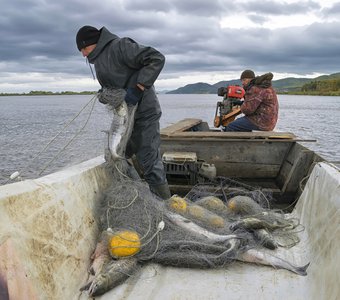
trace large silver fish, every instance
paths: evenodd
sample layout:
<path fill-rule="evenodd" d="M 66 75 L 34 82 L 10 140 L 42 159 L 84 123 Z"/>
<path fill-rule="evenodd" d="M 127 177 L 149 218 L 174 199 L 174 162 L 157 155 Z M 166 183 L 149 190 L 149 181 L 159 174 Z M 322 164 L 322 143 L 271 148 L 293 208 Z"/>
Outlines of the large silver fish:
<path fill-rule="evenodd" d="M 134 118 L 138 105 L 132 106 L 128 106 L 124 100 L 126 93 L 125 89 L 117 88 L 104 88 L 100 94 L 99 98 L 101 102 L 109 105 L 112 109 L 113 115 L 111 126 L 108 132 L 108 142 L 107 146 L 105 150 L 105 159 L 110 162 L 121 159 L 125 159 L 125 152 L 128 141 L 131 135 L 134 123 Z"/>
<path fill-rule="evenodd" d="M 107 132 L 107 143 L 104 155 L 106 160 L 110 166 L 118 169 L 118 173 L 124 176 L 128 175 L 138 177 L 137 172 L 133 172 L 133 168 L 128 163 L 125 157 L 125 153 L 127 144 L 132 132 L 134 124 L 134 118 L 138 105 L 132 106 L 128 106 L 124 100 L 126 93 L 125 89 L 115 88 L 103 88 L 101 92 L 98 94 L 98 98 L 101 103 L 109 105 L 109 108 L 113 111 L 113 116 L 110 128 Z M 128 278 L 133 271 L 137 264 L 137 260 L 133 258 L 117 260 L 113 260 L 108 251 L 108 242 L 107 231 L 103 231 L 92 256 L 91 255 L 92 263 L 89 271 L 92 276 L 87 284 L 79 290 L 83 291 L 87 290 L 90 296 L 96 296 L 102 294 L 116 286 Z"/>
<path fill-rule="evenodd" d="M 206 239 L 211 242 L 213 243 L 220 242 L 224 242 L 235 239 L 239 239 L 239 237 L 235 234 L 223 235 L 217 234 L 206 229 L 198 225 L 192 221 L 178 214 L 173 213 L 169 211 L 167 211 L 166 215 L 173 223 L 187 231 L 191 232 L 191 233 Z"/>
<path fill-rule="evenodd" d="M 277 248 L 278 248 L 278 244 L 270 233 L 265 229 L 257 229 L 252 231 L 255 237 L 259 241 L 261 245 L 269 249 L 273 250 Z"/>
<path fill-rule="evenodd" d="M 94 275 L 100 272 L 105 264 L 109 262 L 112 258 L 109 253 L 108 248 L 108 232 L 104 230 L 101 234 L 99 241 L 97 243 L 95 250 L 92 255 L 91 257 L 92 263 L 89 270 L 90 274 Z"/>
<path fill-rule="evenodd" d="M 94 252 L 91 257 L 92 263 L 89 271 L 91 275 L 90 279 L 87 284 L 80 289 L 80 291 L 87 291 L 90 296 L 97 296 L 103 294 L 109 290 L 115 287 L 124 281 L 130 276 L 134 274 L 134 273 L 137 268 L 137 260 L 134 258 L 130 258 L 115 260 L 112 258 L 108 250 L 108 237 L 109 239 L 108 231 L 103 231 L 99 240 L 97 244 Z"/>
<path fill-rule="evenodd" d="M 132 257 L 124 258 L 117 260 L 112 259 L 102 267 L 104 268 L 97 274 L 95 276 L 88 289 L 89 296 L 93 296 L 92 297 L 101 295 L 120 284 L 128 278 L 134 274 L 137 268 L 137 259 Z"/>
<path fill-rule="evenodd" d="M 264 229 L 273 230 L 286 228 L 288 229 L 292 229 L 297 226 L 297 225 L 288 220 L 283 220 L 283 219 L 279 222 L 275 220 L 271 222 L 268 222 L 264 220 L 254 217 L 248 217 L 242 219 L 238 221 L 233 222 L 230 226 L 230 229 L 234 231 L 235 230 L 239 228 L 250 229 Z"/>
<path fill-rule="evenodd" d="M 80 287 L 80 291 L 84 291 L 89 289 L 93 281 L 95 275 L 101 273 L 105 265 L 111 261 L 112 259 L 108 250 L 108 238 L 107 231 L 103 231 L 96 245 L 96 247 L 92 255 L 91 256 L 91 264 L 89 270 L 90 275 L 90 279 L 86 285 L 81 288 Z"/>
<path fill-rule="evenodd" d="M 285 269 L 302 276 L 306 276 L 307 274 L 306 269 L 308 268 L 309 264 L 309 263 L 303 266 L 297 266 L 283 259 L 269 253 L 263 250 L 251 249 L 248 250 L 240 254 L 236 259 L 240 261 L 252 263 L 266 265 L 271 266 L 275 268 L 281 269 Z"/>
<path fill-rule="evenodd" d="M 269 253 L 263 249 L 250 249 L 245 251 L 240 249 L 240 254 L 236 258 L 237 260 L 245 262 L 254 263 L 271 266 L 275 268 L 285 269 L 302 276 L 308 275 L 307 274 L 306 270 L 309 265 L 309 263 L 303 266 L 297 266 L 287 261 Z M 168 211 L 167 216 L 173 223 L 187 231 L 191 232 L 193 234 L 206 238 L 210 242 L 214 243 L 227 242 L 228 250 L 230 252 L 235 250 L 239 247 L 242 236 L 238 236 L 237 234 L 222 235 L 214 233 L 201 227 L 193 222 L 179 215 L 169 212 Z M 182 255 L 181 259 L 185 261 L 185 254 L 180 254 Z M 276 246 L 271 248 L 276 248 Z"/>

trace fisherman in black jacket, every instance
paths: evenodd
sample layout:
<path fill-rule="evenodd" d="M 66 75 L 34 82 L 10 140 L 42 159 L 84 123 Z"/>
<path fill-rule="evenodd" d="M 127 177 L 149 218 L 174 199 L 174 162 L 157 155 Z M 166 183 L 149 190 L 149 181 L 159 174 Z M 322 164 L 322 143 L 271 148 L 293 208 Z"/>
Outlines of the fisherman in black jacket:
<path fill-rule="evenodd" d="M 120 38 L 116 35 L 111 33 L 104 26 L 100 29 L 90 26 L 84 26 L 78 30 L 76 38 L 77 47 L 84 57 L 87 57 L 89 63 L 94 64 L 98 81 L 103 88 L 123 88 L 127 91 L 125 99 L 128 105 L 134 105 L 139 104 L 135 115 L 134 128 L 126 150 L 127 156 L 136 155 L 137 160 L 143 171 L 144 177 L 149 185 L 150 190 L 162 198 L 167 200 L 171 196 L 160 154 L 160 129 L 159 120 L 161 116 L 161 109 L 153 85 L 163 67 L 165 62 L 165 58 L 160 52 L 153 48 L 141 45 L 129 38 Z"/>

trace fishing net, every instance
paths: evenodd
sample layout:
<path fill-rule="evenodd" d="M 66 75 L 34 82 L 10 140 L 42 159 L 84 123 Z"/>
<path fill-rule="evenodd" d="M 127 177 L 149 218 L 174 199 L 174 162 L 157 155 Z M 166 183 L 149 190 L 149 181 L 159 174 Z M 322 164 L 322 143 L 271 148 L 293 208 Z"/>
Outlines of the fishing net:
<path fill-rule="evenodd" d="M 170 199 L 164 201 L 150 191 L 149 186 L 138 175 L 132 164 L 126 159 L 110 159 L 110 150 L 106 154 L 107 167 L 112 177 L 112 184 L 105 192 L 96 209 L 96 214 L 101 231 L 106 233 L 108 249 L 112 257 L 117 260 L 132 257 L 140 262 L 151 261 L 165 265 L 195 268 L 210 268 L 221 267 L 234 261 L 243 253 L 252 248 L 264 248 L 275 249 L 279 247 L 291 247 L 298 242 L 296 232 L 301 229 L 298 220 L 287 217 L 282 211 L 271 210 L 269 204 L 272 200 L 271 194 L 232 179 L 220 177 L 196 185 L 184 196 L 173 195 Z M 114 120 L 110 130 L 119 130 L 119 124 Z M 117 108 L 112 99 L 106 101 L 113 110 Z M 113 98 L 122 98 L 123 94 L 114 92 Z"/>
<path fill-rule="evenodd" d="M 299 242 L 298 233 L 304 229 L 299 220 L 285 213 L 281 210 L 271 208 L 272 204 L 276 202 L 271 191 L 263 189 L 259 187 L 254 187 L 234 179 L 222 177 L 195 185 L 185 197 L 225 219 L 229 227 L 234 229 L 239 228 L 245 229 L 256 240 L 247 240 L 248 247 L 264 247 L 272 249 L 279 246 L 287 248 L 293 247 Z"/>
<path fill-rule="evenodd" d="M 109 229 L 113 234 L 132 232 L 138 235 L 138 251 L 134 256 L 140 261 L 152 260 L 170 265 L 179 265 L 189 267 L 210 267 L 218 264 L 221 265 L 234 258 L 236 252 L 226 251 L 232 246 L 228 244 L 228 238 L 224 242 L 216 243 L 209 242 L 204 236 L 181 227 L 172 218 L 173 214 L 177 214 L 189 220 L 197 218 L 197 224 L 207 229 L 215 228 L 217 232 L 223 232 L 223 234 L 231 234 L 230 229 L 223 231 L 222 227 L 227 228 L 222 218 L 210 212 L 202 206 L 195 205 L 190 200 L 178 197 L 173 197 L 165 202 L 150 192 L 148 186 L 142 181 L 131 180 L 118 171 L 114 166 L 114 184 L 107 190 L 99 208 L 100 222 L 103 230 Z M 116 248 L 135 248 L 136 239 L 132 240 L 126 239 L 133 244 L 126 246 L 117 245 Z M 207 218 L 207 223 L 203 218 Z M 122 236 L 123 241 L 126 238 Z"/>
<path fill-rule="evenodd" d="M 287 217 L 283 212 L 268 208 L 270 195 L 227 178 L 219 178 L 217 183 L 203 184 L 196 185 L 185 197 L 174 195 L 164 202 L 150 191 L 147 184 L 142 180 L 131 179 L 126 173 L 131 167 L 127 161 L 119 161 L 108 166 L 111 170 L 113 184 L 106 192 L 98 208 L 98 214 L 102 230 L 109 230 L 114 236 L 118 235 L 125 243 L 119 243 L 111 246 L 111 251 L 115 248 L 127 250 L 125 256 L 129 256 L 131 248 L 136 250 L 131 253 L 140 261 L 154 261 L 165 265 L 206 268 L 222 266 L 235 260 L 238 255 L 248 249 L 258 247 L 264 247 L 275 250 L 278 246 L 291 247 L 298 242 L 296 232 L 301 229 L 298 220 Z M 126 232 L 135 233 L 132 239 L 123 235 Z"/>

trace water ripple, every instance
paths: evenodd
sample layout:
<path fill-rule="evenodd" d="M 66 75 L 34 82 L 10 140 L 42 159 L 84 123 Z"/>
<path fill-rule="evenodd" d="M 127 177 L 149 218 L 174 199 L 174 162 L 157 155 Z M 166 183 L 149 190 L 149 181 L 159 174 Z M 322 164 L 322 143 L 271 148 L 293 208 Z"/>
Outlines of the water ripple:
<path fill-rule="evenodd" d="M 25 178 L 36 178 L 44 167 L 66 144 L 78 131 L 86 121 L 89 111 L 85 111 L 72 125 L 59 136 L 46 152 L 42 153 L 36 160 L 32 161 L 51 139 L 55 137 L 58 132 L 62 130 L 67 122 L 72 119 L 93 96 L 45 96 L 29 97 L 22 96 L 18 97 L 0 97 L 0 138 L 1 142 L 0 155 L 0 184 L 4 183 L 13 172 L 27 168 Z M 340 161 L 340 134 L 339 130 L 340 110 L 340 97 L 327 97 L 295 96 L 279 95 L 280 106 L 279 119 L 275 131 L 289 131 L 304 139 L 316 139 L 317 143 L 307 143 L 307 147 L 317 152 L 325 158 L 331 161 Z M 101 131 L 109 128 L 111 114 L 98 102 L 94 108 L 91 119 L 85 129 L 69 147 L 42 175 L 46 174 L 103 154 L 105 139 L 105 134 Z M 216 105 L 221 98 L 214 95 L 158 95 L 163 111 L 161 121 L 161 128 L 170 125 L 184 118 L 199 118 L 207 122 L 212 128 Z"/>

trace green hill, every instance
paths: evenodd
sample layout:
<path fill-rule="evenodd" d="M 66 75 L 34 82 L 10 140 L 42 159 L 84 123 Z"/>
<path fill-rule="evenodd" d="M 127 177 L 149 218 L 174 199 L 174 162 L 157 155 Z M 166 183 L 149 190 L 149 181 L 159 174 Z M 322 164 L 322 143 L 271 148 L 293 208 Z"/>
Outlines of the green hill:
<path fill-rule="evenodd" d="M 308 78 L 296 78 L 290 77 L 288 78 L 281 79 L 279 80 L 275 80 L 272 82 L 274 87 L 278 93 L 283 93 L 300 91 L 302 86 L 307 83 L 308 83 L 312 80 Z"/>
<path fill-rule="evenodd" d="M 320 76 L 315 78 L 297 78 L 291 77 L 277 80 L 273 80 L 273 86 L 278 93 L 292 94 L 335 95 L 340 95 L 340 73 L 335 73 L 333 74 Z M 231 85 L 241 85 L 241 81 L 237 79 L 226 81 L 221 81 L 212 85 L 211 84 L 199 82 L 200 83 L 189 84 L 172 91 L 167 92 L 167 94 L 216 94 L 219 87 Z"/>
<path fill-rule="evenodd" d="M 340 73 L 336 73 L 328 76 L 320 76 L 305 84 L 301 87 L 301 93 L 303 94 L 318 95 L 322 95 L 339 96 L 340 94 Z"/>
<path fill-rule="evenodd" d="M 165 94 L 207 94 L 214 93 L 214 87 L 211 85 L 206 83 L 198 82 L 200 83 L 190 84 L 189 84 L 183 87 L 181 87 L 173 91 L 170 91 Z"/>

